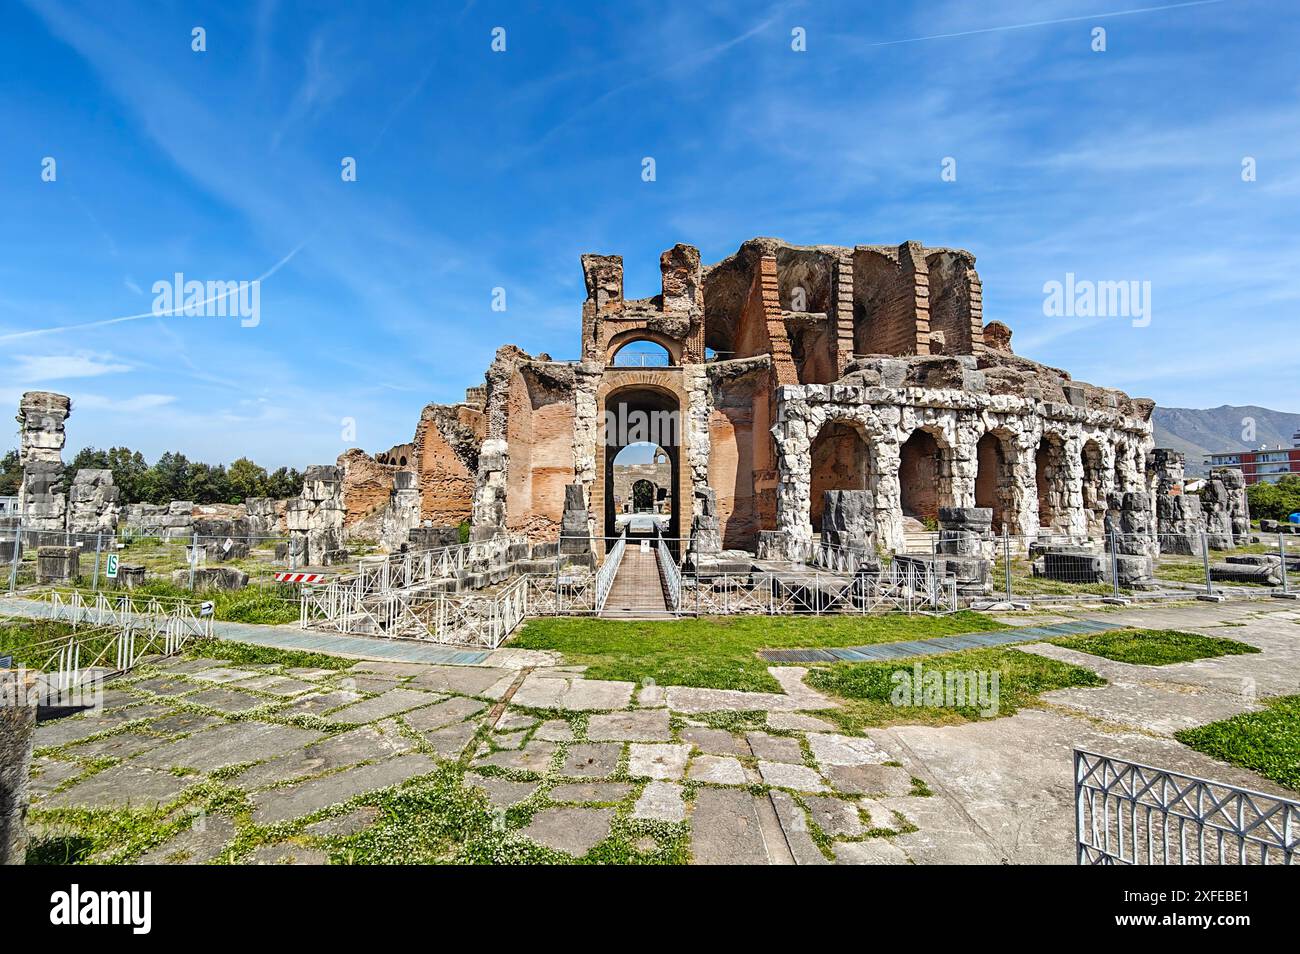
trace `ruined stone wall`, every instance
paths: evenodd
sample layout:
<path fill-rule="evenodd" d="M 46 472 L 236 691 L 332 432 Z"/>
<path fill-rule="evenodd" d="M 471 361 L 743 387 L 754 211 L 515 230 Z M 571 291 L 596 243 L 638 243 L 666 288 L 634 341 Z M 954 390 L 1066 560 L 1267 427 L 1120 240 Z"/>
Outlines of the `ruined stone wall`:
<path fill-rule="evenodd" d="M 395 473 L 399 470 L 397 466 L 382 464 L 358 448 L 352 448 L 340 455 L 335 462 L 342 475 L 342 493 L 345 510 L 343 528 L 351 537 L 378 539 L 378 516 L 389 502 Z"/>
<path fill-rule="evenodd" d="M 909 242 L 895 248 L 860 246 L 854 250 L 854 348 L 857 355 L 881 354 L 903 356 L 929 353 L 928 269 L 925 262 L 924 251 L 919 243 Z"/>
<path fill-rule="evenodd" d="M 481 445 L 486 435 L 487 423 L 483 406 L 468 402 L 457 405 L 428 405 L 423 409 L 412 446 L 412 456 L 406 468 L 417 471 L 422 520 L 430 521 L 435 525 L 455 525 L 471 517 L 473 512 L 475 483 Z"/>
<path fill-rule="evenodd" d="M 930 354 L 979 354 L 983 349 L 982 287 L 974 265 L 974 256 L 960 250 L 944 249 L 927 255 Z"/>
<path fill-rule="evenodd" d="M 507 404 L 507 442 L 509 450 L 506 484 L 506 526 L 539 541 L 557 536 L 564 510 L 566 487 L 573 482 L 575 473 L 574 450 L 575 400 L 573 369 L 571 365 L 530 363 L 520 366 L 511 379 Z"/>
<path fill-rule="evenodd" d="M 87 469 L 77 471 L 69 489 L 68 500 L 67 528 L 71 533 L 82 534 L 115 532 L 119 521 L 119 490 L 114 484 L 111 469 Z"/>
<path fill-rule="evenodd" d="M 1051 530 L 1084 539 L 1090 529 L 1084 506 L 1082 448 L 1089 439 L 1105 449 L 1122 444 L 1144 454 L 1151 448 L 1150 403 L 1128 401 L 1123 407 L 1099 397 L 1091 407 L 1088 392 L 1078 404 L 1046 402 L 1023 396 L 988 393 L 971 358 L 875 362 L 835 384 L 783 387 L 779 393 L 779 416 L 775 430 L 780 462 L 776 529 L 802 541 L 811 539 L 812 445 L 828 420 L 851 424 L 865 439 L 868 447 L 876 523 L 882 544 L 890 550 L 903 547 L 901 449 L 918 429 L 935 436 L 945 469 L 937 483 L 937 506 L 972 507 L 975 503 L 979 463 L 978 443 L 986 433 L 995 433 L 1002 442 L 1013 485 L 1006 489 L 1008 530 L 1017 535 L 1037 536 L 1041 531 L 1036 459 L 1044 437 L 1059 442 L 1060 458 L 1051 479 L 1059 512 Z M 939 383 L 946 376 L 949 387 L 920 387 L 913 382 Z M 1106 466 L 1101 480 L 1115 472 L 1114 466 Z M 1104 484 L 1097 493 L 1110 492 Z"/>

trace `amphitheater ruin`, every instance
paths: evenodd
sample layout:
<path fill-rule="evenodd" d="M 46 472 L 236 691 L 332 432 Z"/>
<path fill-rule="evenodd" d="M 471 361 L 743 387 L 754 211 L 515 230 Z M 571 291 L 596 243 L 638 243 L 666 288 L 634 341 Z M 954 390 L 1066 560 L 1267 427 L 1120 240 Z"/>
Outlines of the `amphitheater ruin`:
<path fill-rule="evenodd" d="M 1181 454 L 1153 446 L 1150 400 L 1082 381 L 1013 353 L 1008 325 L 984 320 L 981 283 L 971 252 L 920 245 L 803 246 L 757 237 L 720 262 L 703 266 L 697 248 L 679 243 L 661 255 L 662 293 L 645 299 L 625 299 L 620 256 L 584 254 L 580 357 L 564 361 L 505 345 L 461 403 L 426 405 L 408 442 L 372 455 L 350 448 L 332 465 L 310 468 L 303 496 L 287 501 L 253 500 L 209 519 L 245 520 L 250 531 L 285 532 L 301 564 L 335 565 L 348 560 L 348 540 L 375 539 L 390 553 L 455 544 L 466 524 L 471 543 L 506 539 L 520 561 L 561 558 L 594 571 L 635 528 L 626 514 L 653 513 L 643 528 L 671 557 L 660 578 L 813 565 L 844 569 L 833 553 L 857 553 L 848 570 L 913 564 L 954 580 L 965 597 L 990 593 L 990 559 L 1009 546 L 1038 560 L 1034 573 L 1085 572 L 1141 588 L 1162 548 L 1193 554 L 1198 534 L 1227 549 L 1251 532 L 1239 471 L 1217 471 L 1199 495 L 1185 495 Z M 65 489 L 55 482 L 68 398 L 35 391 L 21 405 L 24 522 L 73 530 L 129 524 L 147 531 L 186 533 L 203 514 L 189 503 L 118 508 L 108 472 L 94 472 Z"/>

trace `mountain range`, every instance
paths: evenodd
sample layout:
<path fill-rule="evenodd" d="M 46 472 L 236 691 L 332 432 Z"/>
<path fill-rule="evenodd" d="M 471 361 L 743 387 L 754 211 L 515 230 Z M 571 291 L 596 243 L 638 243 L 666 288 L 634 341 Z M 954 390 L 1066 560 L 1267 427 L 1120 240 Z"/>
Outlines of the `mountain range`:
<path fill-rule="evenodd" d="M 1257 406 L 1224 406 L 1208 409 L 1193 409 L 1156 406 L 1153 415 L 1155 446 L 1172 448 L 1186 454 L 1187 474 L 1203 475 L 1208 471 L 1203 462 L 1204 454 L 1241 450 L 1257 450 L 1266 445 L 1271 448 L 1293 447 L 1293 436 L 1300 432 L 1300 414 L 1279 411 Z"/>

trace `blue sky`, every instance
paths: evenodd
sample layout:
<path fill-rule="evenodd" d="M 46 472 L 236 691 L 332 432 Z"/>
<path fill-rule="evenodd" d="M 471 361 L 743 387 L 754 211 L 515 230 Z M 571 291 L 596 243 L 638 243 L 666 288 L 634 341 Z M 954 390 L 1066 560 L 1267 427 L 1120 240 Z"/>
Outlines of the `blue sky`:
<path fill-rule="evenodd" d="M 0 59 L 0 403 L 13 408 L 21 391 L 45 387 L 74 396 L 68 446 L 127 444 L 152 458 L 167 449 L 216 462 L 247 454 L 267 466 L 328 462 L 351 445 L 375 451 L 409 439 L 425 402 L 457 400 L 506 341 L 562 359 L 578 355 L 583 284 L 577 256 L 586 251 L 623 254 L 630 298 L 658 292 L 658 253 L 683 240 L 714 262 L 756 234 L 824 244 L 921 242 L 973 250 L 985 286 L 985 316 L 1011 325 L 1017 352 L 1172 406 L 1256 404 L 1300 412 L 1295 359 L 1300 251 L 1300 9 L 1290 1 L 1230 0 L 1120 15 L 1158 0 L 816 3 L 539 3 L 50 2 L 6 0 Z M 229 318 L 151 317 L 152 284 L 178 273 L 202 280 L 263 279 L 258 326 Z M 1151 323 L 1044 316 L 1042 286 L 1071 272 L 1083 279 L 1151 282 Z M 357 182 L 341 181 L 342 157 L 357 159 Z M 191 51 L 193 27 L 206 29 L 207 52 Z M 43 157 L 57 160 L 57 180 L 41 181 Z M 1242 182 L 1242 158 L 1255 158 L 1257 181 Z M 957 159 L 956 181 L 940 179 L 944 157 Z M 495 26 L 506 28 L 506 52 L 490 49 Z M 1096 26 L 1106 28 L 1106 52 L 1090 49 Z M 806 30 L 806 52 L 791 50 L 793 28 Z M 641 180 L 645 156 L 655 157 L 656 181 Z M 496 287 L 506 289 L 506 311 L 491 309 Z M 344 418 L 355 419 L 355 443 L 345 440 Z"/>

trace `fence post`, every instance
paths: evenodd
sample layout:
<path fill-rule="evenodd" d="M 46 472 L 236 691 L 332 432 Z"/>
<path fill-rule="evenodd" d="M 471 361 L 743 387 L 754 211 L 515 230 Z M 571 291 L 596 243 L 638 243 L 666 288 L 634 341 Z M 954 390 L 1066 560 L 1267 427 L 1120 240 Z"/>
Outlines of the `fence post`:
<path fill-rule="evenodd" d="M 92 590 L 98 591 L 98 586 L 102 545 L 102 531 L 97 531 L 96 536 L 96 542 L 95 561 L 92 582 Z"/>
<path fill-rule="evenodd" d="M 1202 550 L 1206 589 L 1207 596 L 1213 596 L 1213 590 L 1210 566 L 1209 548 L 1208 541 L 1208 532 L 1202 532 Z"/>
<path fill-rule="evenodd" d="M 1283 594 L 1289 594 L 1289 584 L 1285 535 L 1279 530 L 1278 537 L 1279 554 L 1281 561 L 1281 568 L 1282 590 Z"/>
<path fill-rule="evenodd" d="M 1009 602 L 1012 596 L 1012 574 L 1009 529 L 1004 523 L 1003 531 L 1004 568 L 1005 578 L 1005 588 L 1006 598 Z"/>
<path fill-rule="evenodd" d="M 15 592 L 17 579 L 20 555 L 20 549 L 23 545 L 21 520 L 15 525 L 14 536 L 14 547 L 11 565 L 9 587 L 11 594 Z"/>
<path fill-rule="evenodd" d="M 197 549 L 199 537 L 196 530 L 192 537 L 192 544 L 189 562 L 189 589 L 193 591 L 195 584 L 195 578 L 197 559 Z"/>

